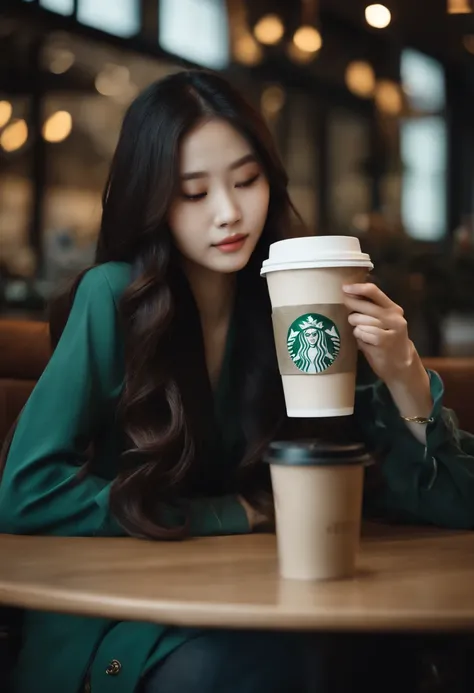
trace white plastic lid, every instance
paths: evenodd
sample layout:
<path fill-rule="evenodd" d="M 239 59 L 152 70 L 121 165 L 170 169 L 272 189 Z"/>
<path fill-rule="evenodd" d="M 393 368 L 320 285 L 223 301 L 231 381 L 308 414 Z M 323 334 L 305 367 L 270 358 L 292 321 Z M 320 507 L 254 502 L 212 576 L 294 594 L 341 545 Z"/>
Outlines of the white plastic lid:
<path fill-rule="evenodd" d="M 271 272 L 293 269 L 305 269 L 339 267 L 362 267 L 372 270 L 373 266 L 369 255 L 361 252 L 360 242 L 357 237 L 343 236 L 312 236 L 288 239 L 276 242 L 270 246 L 269 258 L 262 263 L 261 276 Z"/>

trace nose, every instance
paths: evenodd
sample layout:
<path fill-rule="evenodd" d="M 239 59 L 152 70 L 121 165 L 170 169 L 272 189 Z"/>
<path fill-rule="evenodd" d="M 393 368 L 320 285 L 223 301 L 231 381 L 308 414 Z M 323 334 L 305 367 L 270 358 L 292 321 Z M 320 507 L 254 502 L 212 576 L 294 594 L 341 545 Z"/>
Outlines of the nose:
<path fill-rule="evenodd" d="M 232 227 L 241 220 L 241 209 L 236 199 L 230 192 L 222 191 L 216 201 L 215 224 L 217 228 L 221 228 Z"/>

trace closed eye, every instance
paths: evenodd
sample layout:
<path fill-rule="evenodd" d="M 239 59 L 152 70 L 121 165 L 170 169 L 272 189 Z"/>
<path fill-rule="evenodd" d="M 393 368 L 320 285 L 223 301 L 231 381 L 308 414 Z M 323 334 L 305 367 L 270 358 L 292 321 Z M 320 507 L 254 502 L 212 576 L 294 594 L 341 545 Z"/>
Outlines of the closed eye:
<path fill-rule="evenodd" d="M 246 188 L 250 187 L 258 181 L 262 173 L 259 172 L 253 176 L 249 179 L 240 183 L 236 183 L 235 187 L 239 189 Z M 203 192 L 195 195 L 190 195 L 183 193 L 182 194 L 183 199 L 190 202 L 197 202 L 203 199 L 207 196 L 207 192 Z"/>
<path fill-rule="evenodd" d="M 258 173 L 248 180 L 241 183 L 236 184 L 235 188 L 244 188 L 252 186 L 252 185 L 258 181 L 261 175 L 260 171 Z"/>
<path fill-rule="evenodd" d="M 196 202 L 205 198 L 207 194 L 208 193 L 203 192 L 195 195 L 188 195 L 183 193 L 182 196 L 185 200 L 192 202 Z"/>

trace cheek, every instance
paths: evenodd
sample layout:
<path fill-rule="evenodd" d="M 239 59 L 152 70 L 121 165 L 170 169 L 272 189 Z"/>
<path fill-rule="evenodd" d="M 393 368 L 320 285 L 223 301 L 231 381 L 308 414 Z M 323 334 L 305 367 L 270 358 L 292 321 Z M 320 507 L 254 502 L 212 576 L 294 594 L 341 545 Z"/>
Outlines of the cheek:
<path fill-rule="evenodd" d="M 255 212 L 258 217 L 263 225 L 265 222 L 268 212 L 270 197 L 270 191 L 268 183 L 265 181 L 256 191 L 255 208 Z"/>
<path fill-rule="evenodd" d="M 246 221 L 246 228 L 256 237 L 260 235 L 263 230 L 268 214 L 269 202 L 270 196 L 268 183 L 253 190 L 246 200 L 245 206 L 243 207 L 244 217 Z"/>
<path fill-rule="evenodd" d="M 201 214 L 198 208 L 200 206 L 187 203 L 177 202 L 171 209 L 168 219 L 169 227 L 174 241 L 179 250 L 185 251 L 196 246 L 200 236 L 198 232 L 199 228 Z"/>

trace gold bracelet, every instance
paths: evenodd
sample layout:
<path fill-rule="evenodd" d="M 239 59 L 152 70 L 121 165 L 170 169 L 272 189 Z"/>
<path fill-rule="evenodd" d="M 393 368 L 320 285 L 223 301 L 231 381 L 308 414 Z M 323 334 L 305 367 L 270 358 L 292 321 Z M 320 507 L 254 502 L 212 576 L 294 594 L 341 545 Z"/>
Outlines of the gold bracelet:
<path fill-rule="evenodd" d="M 409 423 L 413 423 L 421 425 L 426 425 L 430 424 L 434 422 L 434 418 L 433 417 L 427 418 L 418 416 L 410 417 L 401 416 L 402 420 Z"/>

